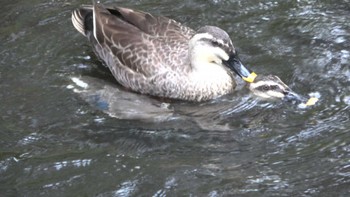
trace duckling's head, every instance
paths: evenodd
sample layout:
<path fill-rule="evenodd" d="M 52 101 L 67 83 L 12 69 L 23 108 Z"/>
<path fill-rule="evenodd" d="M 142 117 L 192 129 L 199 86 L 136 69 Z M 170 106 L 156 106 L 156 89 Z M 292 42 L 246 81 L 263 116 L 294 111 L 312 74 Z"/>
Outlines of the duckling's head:
<path fill-rule="evenodd" d="M 243 65 L 238 57 L 237 53 L 229 36 L 226 32 L 218 27 L 212 26 L 204 26 L 198 30 L 196 34 L 192 37 L 189 44 L 190 50 L 191 61 L 192 65 L 197 66 L 210 65 L 214 64 L 228 67 L 232 71 L 236 73 L 244 79 L 252 73 Z"/>
<path fill-rule="evenodd" d="M 266 75 L 268 76 L 260 75 L 256 76 L 256 77 L 252 83 L 248 83 L 249 88 L 252 92 L 254 94 L 260 97 L 268 99 L 282 99 L 288 101 L 294 102 L 298 102 L 299 103 L 304 101 L 305 99 L 294 92 L 284 83 L 282 81 L 280 78 L 274 75 Z"/>

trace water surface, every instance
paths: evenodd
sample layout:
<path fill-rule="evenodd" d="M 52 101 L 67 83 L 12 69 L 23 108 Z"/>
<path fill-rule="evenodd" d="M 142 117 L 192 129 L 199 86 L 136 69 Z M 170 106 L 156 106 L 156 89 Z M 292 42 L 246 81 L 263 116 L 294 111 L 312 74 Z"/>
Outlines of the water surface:
<path fill-rule="evenodd" d="M 279 102 L 262 101 L 255 98 L 244 88 L 234 94 L 204 103 L 195 103 L 162 101 L 125 91 L 114 80 L 94 55 L 86 39 L 73 29 L 70 19 L 71 11 L 80 5 L 92 1 L 40 0 L 18 0 L 2 3 L 0 38 L 0 194 L 4 196 L 348 196 L 350 192 L 350 32 L 350 2 L 346 0 L 332 2 L 324 0 L 284 1 L 259 1 L 255 0 L 209 1 L 194 0 L 188 1 L 103 1 L 171 17 L 195 29 L 204 25 L 216 25 L 227 30 L 240 54 L 242 61 L 257 73 L 277 75 L 293 89 L 303 95 L 316 95 L 321 99 L 316 106 L 306 109 Z M 87 89 L 79 88 L 76 84 L 77 79 L 89 85 Z"/>

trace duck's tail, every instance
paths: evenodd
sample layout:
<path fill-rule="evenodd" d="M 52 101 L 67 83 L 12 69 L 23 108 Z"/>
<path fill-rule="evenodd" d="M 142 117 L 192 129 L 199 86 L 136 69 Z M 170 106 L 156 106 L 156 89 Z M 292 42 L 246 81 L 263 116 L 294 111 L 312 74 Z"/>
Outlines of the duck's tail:
<path fill-rule="evenodd" d="M 85 36 L 87 36 L 87 32 L 94 30 L 93 29 L 93 7 L 90 5 L 86 5 L 88 6 L 83 6 L 77 9 L 76 9 L 72 12 L 72 16 L 71 18 L 73 25 L 79 32 Z"/>

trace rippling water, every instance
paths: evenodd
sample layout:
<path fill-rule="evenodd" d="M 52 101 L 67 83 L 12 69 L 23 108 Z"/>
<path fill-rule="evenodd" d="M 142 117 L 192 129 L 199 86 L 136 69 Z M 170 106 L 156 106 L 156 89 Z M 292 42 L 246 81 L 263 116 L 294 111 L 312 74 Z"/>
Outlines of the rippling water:
<path fill-rule="evenodd" d="M 44 0 L 19 0 L 2 3 L 0 38 L 0 192 L 1 196 L 348 196 L 350 192 L 350 39 L 350 0 L 333 2 L 324 0 L 276 1 L 239 0 L 223 1 L 219 0 L 205 1 L 196 0 L 186 1 L 104 1 L 171 17 L 195 29 L 206 24 L 219 26 L 228 31 L 245 64 L 258 73 L 276 74 L 293 89 L 303 95 L 315 95 L 321 98 L 316 106 L 306 109 L 279 102 L 261 101 L 250 95 L 245 88 L 234 94 L 204 103 L 195 103 L 160 101 L 146 96 L 126 92 L 116 84 L 111 76 L 94 56 L 87 41 L 75 31 L 70 22 L 70 12 L 80 5 L 92 1 Z"/>

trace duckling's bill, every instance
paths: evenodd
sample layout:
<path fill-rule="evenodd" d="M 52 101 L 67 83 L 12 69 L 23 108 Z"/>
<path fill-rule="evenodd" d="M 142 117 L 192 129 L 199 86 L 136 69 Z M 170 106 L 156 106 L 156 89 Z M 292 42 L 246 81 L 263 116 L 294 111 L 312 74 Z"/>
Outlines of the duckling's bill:
<path fill-rule="evenodd" d="M 285 96 L 284 100 L 291 102 L 295 102 L 300 104 L 297 106 L 299 106 L 303 108 L 315 105 L 318 100 L 318 98 L 314 97 L 309 98 L 308 100 L 304 97 L 298 94 L 293 91 L 290 90 Z"/>

